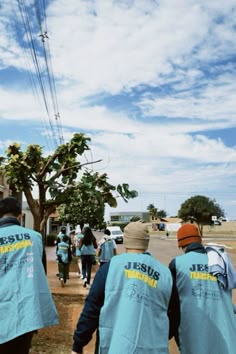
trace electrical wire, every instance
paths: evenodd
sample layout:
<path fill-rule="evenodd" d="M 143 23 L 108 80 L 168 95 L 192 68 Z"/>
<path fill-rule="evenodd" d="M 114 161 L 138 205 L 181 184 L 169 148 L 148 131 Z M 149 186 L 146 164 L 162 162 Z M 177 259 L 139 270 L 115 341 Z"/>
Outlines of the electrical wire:
<path fill-rule="evenodd" d="M 31 84 L 34 94 L 36 94 L 40 102 L 42 102 L 46 111 L 47 119 L 49 123 L 49 127 L 48 136 L 52 139 L 55 148 L 56 147 L 64 142 L 61 121 L 54 77 L 47 31 L 46 14 L 46 6 L 44 0 L 34 0 L 33 4 L 27 5 L 25 0 L 16 0 L 20 16 L 17 15 L 12 2 L 12 6 L 13 10 L 17 35 L 25 56 Z M 25 42 L 27 45 L 27 49 L 20 36 L 22 29 Z M 45 70 L 42 70 L 43 59 L 44 59 L 44 66 Z M 37 39 L 37 42 L 35 38 L 38 27 Z M 51 111 L 53 111 L 53 120 Z M 40 37 L 42 41 L 38 41 Z M 32 71 L 32 63 L 34 69 Z"/>

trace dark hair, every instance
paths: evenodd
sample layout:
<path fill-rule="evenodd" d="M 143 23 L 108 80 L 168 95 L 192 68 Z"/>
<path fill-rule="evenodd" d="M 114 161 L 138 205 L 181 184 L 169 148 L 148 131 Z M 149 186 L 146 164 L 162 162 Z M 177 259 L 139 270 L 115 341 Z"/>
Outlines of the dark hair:
<path fill-rule="evenodd" d="M 67 242 L 69 239 L 70 238 L 66 235 L 63 235 L 62 240 L 63 242 Z"/>
<path fill-rule="evenodd" d="M 66 234 L 66 226 L 62 226 L 60 231 L 64 234 Z"/>
<path fill-rule="evenodd" d="M 84 237 L 83 238 L 83 243 L 86 247 L 87 246 L 92 244 L 94 239 L 95 239 L 95 237 L 92 232 L 91 228 L 87 227 L 86 226 L 83 230 Z"/>
<path fill-rule="evenodd" d="M 21 213 L 21 206 L 19 202 L 16 198 L 12 197 L 7 197 L 1 200 L 0 201 L 0 217 L 4 216 L 5 214 L 9 214 L 16 217 L 20 215 Z"/>
<path fill-rule="evenodd" d="M 111 233 L 109 229 L 105 229 L 104 234 L 109 235 L 111 235 Z"/>

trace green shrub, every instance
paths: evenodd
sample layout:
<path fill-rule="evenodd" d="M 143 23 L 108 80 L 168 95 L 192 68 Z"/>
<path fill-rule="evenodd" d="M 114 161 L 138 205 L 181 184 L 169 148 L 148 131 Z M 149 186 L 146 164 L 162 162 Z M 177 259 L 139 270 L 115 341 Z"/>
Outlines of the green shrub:
<path fill-rule="evenodd" d="M 54 234 L 48 234 L 46 237 L 46 245 L 49 246 L 54 246 L 55 244 L 56 239 L 57 241 L 57 236 Z"/>

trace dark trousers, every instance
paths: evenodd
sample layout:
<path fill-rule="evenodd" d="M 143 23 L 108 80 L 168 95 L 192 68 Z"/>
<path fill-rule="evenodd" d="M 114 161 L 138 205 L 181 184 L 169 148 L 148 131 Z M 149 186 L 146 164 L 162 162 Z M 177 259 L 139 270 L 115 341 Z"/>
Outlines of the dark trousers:
<path fill-rule="evenodd" d="M 0 353 L 3 354 L 29 354 L 29 350 L 31 346 L 31 343 L 33 335 L 34 332 L 30 332 L 25 334 L 24 334 L 12 340 L 2 344 L 0 344 Z"/>
<path fill-rule="evenodd" d="M 65 283 L 69 275 L 69 263 L 58 263 L 59 278 L 62 278 L 64 281 Z"/>
<path fill-rule="evenodd" d="M 82 271 L 83 278 L 87 278 L 87 284 L 90 284 L 91 277 L 92 263 L 93 258 L 92 255 L 81 255 Z"/>

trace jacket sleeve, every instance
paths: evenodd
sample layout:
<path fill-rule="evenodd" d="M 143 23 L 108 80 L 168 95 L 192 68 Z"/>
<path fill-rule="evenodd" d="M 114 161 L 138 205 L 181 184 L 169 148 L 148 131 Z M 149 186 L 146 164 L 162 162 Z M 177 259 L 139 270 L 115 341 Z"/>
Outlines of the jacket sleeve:
<path fill-rule="evenodd" d="M 168 313 L 170 325 L 169 330 L 169 338 L 170 340 L 172 337 L 176 337 L 175 338 L 177 345 L 179 344 L 178 335 L 178 329 L 180 322 L 180 305 L 179 296 L 176 284 L 176 268 L 175 259 L 169 264 L 169 268 L 171 272 L 173 280 L 173 285 L 172 292 L 169 305 Z"/>
<path fill-rule="evenodd" d="M 83 347 L 88 344 L 91 339 L 94 332 L 98 327 L 100 312 L 102 305 L 103 307 L 105 292 L 105 284 L 108 271 L 109 267 L 109 262 L 100 267 L 95 276 L 92 286 L 88 295 L 85 302 L 84 307 L 78 321 L 73 337 L 73 344 L 72 349 L 76 352 L 82 352 Z"/>

